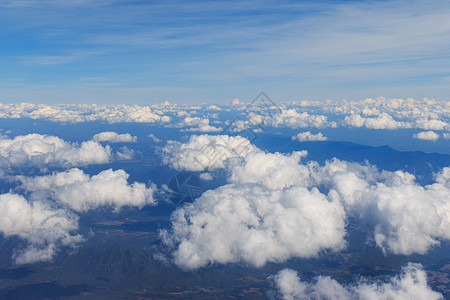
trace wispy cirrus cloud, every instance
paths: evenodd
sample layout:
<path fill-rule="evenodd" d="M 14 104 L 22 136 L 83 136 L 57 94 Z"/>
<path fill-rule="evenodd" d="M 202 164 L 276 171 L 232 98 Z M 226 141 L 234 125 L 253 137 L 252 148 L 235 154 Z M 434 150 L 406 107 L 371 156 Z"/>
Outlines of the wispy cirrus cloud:
<path fill-rule="evenodd" d="M 381 2 L 367 1 L 330 3 L 326 1 L 297 3 L 268 1 L 260 2 L 247 1 L 239 2 L 206 1 L 191 3 L 179 1 L 164 3 L 105 1 L 71 1 L 62 3 L 55 1 L 4 1 L 0 3 L 5 9 L 0 14 L 0 33 L 7 38 L 0 54 L 7 59 L 8 78 L 23 78 L 29 83 L 54 82 L 58 65 L 66 65 L 64 76 L 70 79 L 82 77 L 95 77 L 107 74 L 111 82 L 120 79 L 125 88 L 140 88 L 154 82 L 154 86 L 178 89 L 188 86 L 194 89 L 182 95 L 167 93 L 179 102 L 225 99 L 252 97 L 263 85 L 279 98 L 312 97 L 318 99 L 366 96 L 368 92 L 372 95 L 407 96 L 444 98 L 448 93 L 448 76 L 450 37 L 450 4 L 446 1 L 407 1 L 398 0 Z M 84 61 L 86 67 L 82 70 L 75 64 Z M 22 66 L 24 59 L 35 66 Z M 33 75 L 39 69 L 39 79 Z"/>

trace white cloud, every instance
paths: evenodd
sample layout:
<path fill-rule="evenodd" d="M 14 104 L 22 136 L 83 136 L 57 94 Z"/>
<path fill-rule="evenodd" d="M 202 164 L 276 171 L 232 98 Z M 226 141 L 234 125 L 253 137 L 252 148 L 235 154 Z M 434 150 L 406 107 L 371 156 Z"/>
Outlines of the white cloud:
<path fill-rule="evenodd" d="M 433 131 L 423 131 L 413 135 L 414 138 L 427 141 L 435 141 L 439 139 L 439 134 L 438 134 Z"/>
<path fill-rule="evenodd" d="M 391 278 L 386 282 L 372 282 L 365 279 L 362 279 L 354 285 L 344 286 L 328 276 L 318 276 L 315 281 L 310 283 L 301 281 L 297 272 L 290 269 L 284 269 L 271 278 L 275 283 L 279 295 L 282 299 L 289 300 L 303 299 L 307 300 L 332 299 L 365 299 L 369 300 L 388 299 L 400 299 L 398 300 L 421 299 L 425 300 L 434 299 L 443 299 L 443 295 L 434 291 L 428 286 L 426 273 L 420 264 L 409 263 L 402 269 L 402 273 Z"/>
<path fill-rule="evenodd" d="M 60 246 L 69 246 L 74 247 L 84 239 L 81 236 L 72 232 L 78 230 L 78 216 L 66 210 L 54 208 L 44 202 L 37 201 L 29 203 L 23 196 L 8 193 L 0 195 L 0 231 L 5 237 L 16 236 L 27 241 L 28 245 L 25 249 L 17 250 L 14 255 L 16 263 L 20 264 L 31 263 L 39 261 L 47 261 L 52 259 Z"/>
<path fill-rule="evenodd" d="M 109 123 L 129 122 L 142 123 L 167 123 L 172 119 L 168 116 L 159 114 L 157 110 L 152 110 L 150 106 L 128 105 L 114 105 L 78 104 L 50 105 L 40 104 L 38 105 L 26 103 L 8 104 L 6 105 L 0 104 L 0 117 L 7 118 L 20 118 L 43 119 L 58 122 L 78 122 L 101 121 L 105 121 Z"/>
<path fill-rule="evenodd" d="M 133 206 L 141 208 L 146 205 L 155 205 L 153 194 L 156 189 L 154 185 L 147 187 L 145 184 L 136 182 L 128 184 L 127 180 L 129 176 L 124 170 L 118 170 L 114 171 L 110 169 L 103 171 L 96 175 L 90 176 L 79 169 L 75 168 L 67 171 L 44 176 L 29 177 L 17 176 L 17 179 L 23 184 L 19 187 L 32 193 L 30 198 L 39 200 L 51 198 L 63 204 L 78 212 L 84 212 L 102 206 L 110 206 L 114 207 L 116 211 L 125 206 Z"/>
<path fill-rule="evenodd" d="M 93 141 L 89 141 L 83 142 L 79 145 L 75 143 L 71 144 L 55 136 L 51 136 L 36 134 L 30 134 L 23 136 L 17 136 L 11 139 L 0 135 L 0 164 L 5 166 L 28 165 L 55 165 L 72 166 L 108 163 L 111 159 L 111 150 L 109 146 L 104 147 L 97 142 Z"/>
<path fill-rule="evenodd" d="M 119 134 L 115 132 L 100 132 L 102 133 L 95 134 L 92 139 L 93 141 L 100 142 L 122 143 L 125 143 L 136 142 L 138 137 L 132 136 L 128 133 L 123 134 Z"/>
<path fill-rule="evenodd" d="M 281 299 L 289 300 L 304 299 L 330 299 L 342 300 L 351 299 L 351 292 L 334 280 L 329 277 L 318 277 L 316 283 L 312 284 L 301 281 L 297 272 L 291 269 L 284 269 L 276 275 L 268 278 L 275 281 L 278 294 Z"/>
<path fill-rule="evenodd" d="M 293 257 L 310 257 L 318 255 L 321 250 L 328 249 L 339 250 L 344 246 L 345 224 L 345 213 L 341 204 L 337 201 L 328 199 L 316 189 L 309 190 L 302 187 L 293 187 L 282 190 L 270 191 L 257 184 L 230 184 L 206 192 L 191 205 L 179 208 L 171 215 L 172 225 L 172 232 L 162 231 L 161 234 L 165 243 L 177 247 L 174 253 L 176 265 L 185 269 L 194 269 L 213 263 L 243 262 L 260 268 L 267 262 L 281 262 Z"/>
<path fill-rule="evenodd" d="M 449 188 L 450 188 L 450 167 L 444 167 L 436 176 L 436 182 L 441 184 Z"/>
<path fill-rule="evenodd" d="M 213 175 L 211 173 L 207 172 L 203 173 L 201 173 L 199 177 L 201 177 L 199 178 L 205 181 L 210 181 L 214 179 Z"/>
<path fill-rule="evenodd" d="M 162 140 L 158 138 L 153 134 L 149 134 L 148 137 L 154 141 L 152 142 L 158 143 L 162 141 Z"/>
<path fill-rule="evenodd" d="M 322 135 L 324 134 L 321 133 L 313 134 L 309 131 L 305 131 L 307 132 L 302 132 L 297 134 L 297 135 L 292 137 L 292 140 L 305 141 L 326 141 L 327 139 L 328 138 Z"/>
<path fill-rule="evenodd" d="M 223 110 L 221 108 L 216 105 L 211 105 L 206 108 L 209 110 L 216 110 L 218 111 Z"/>
<path fill-rule="evenodd" d="M 446 139 L 450 139 L 450 133 L 443 133 L 443 138 Z"/>
<path fill-rule="evenodd" d="M 405 122 L 400 122 L 393 119 L 392 116 L 386 113 L 381 113 L 378 117 L 374 118 L 365 118 L 355 114 L 345 117 L 344 121 L 347 125 L 355 127 L 365 127 L 371 129 L 389 129 L 410 128 L 413 126 L 409 123 Z"/>
<path fill-rule="evenodd" d="M 225 135 L 219 135 L 215 136 L 209 135 L 192 135 L 187 143 L 182 143 L 174 141 L 168 141 L 167 145 L 163 148 L 163 162 L 178 170 L 201 171 L 208 169 L 220 169 L 225 167 L 225 161 L 232 158 L 241 157 L 256 149 L 246 138 L 239 136 L 232 137 Z"/>
<path fill-rule="evenodd" d="M 218 132 L 224 130 L 220 127 L 218 127 L 212 126 L 208 124 L 201 124 L 196 127 L 187 128 L 182 130 L 182 131 L 189 132 Z"/>
<path fill-rule="evenodd" d="M 234 98 L 232 101 L 232 105 L 239 105 L 241 103 L 239 99 L 238 98 Z"/>
<path fill-rule="evenodd" d="M 374 236 L 376 244 L 384 250 L 397 254 L 402 254 L 409 255 L 413 253 L 418 253 L 423 254 L 433 246 L 439 244 L 438 238 L 450 239 L 450 207 L 449 203 L 450 197 L 449 189 L 437 184 L 423 188 L 417 185 L 407 184 L 396 185 L 391 187 L 382 184 L 378 184 L 377 188 L 371 191 L 367 191 L 363 194 L 364 200 L 360 199 L 357 205 L 362 207 L 358 208 L 361 215 L 369 219 L 373 212 L 376 216 Z"/>
<path fill-rule="evenodd" d="M 311 115 L 306 112 L 299 113 L 294 109 L 281 109 L 281 112 L 277 113 L 276 111 L 268 115 L 264 120 L 265 124 L 270 126 L 279 127 L 283 127 L 283 126 L 295 128 L 302 128 L 309 127 L 320 128 L 325 127 L 329 125 L 326 116 L 320 115 Z"/>
<path fill-rule="evenodd" d="M 135 151 L 124 146 L 117 151 L 115 157 L 119 160 L 129 160 L 133 159 L 136 155 L 136 151 Z"/>
<path fill-rule="evenodd" d="M 416 124 L 415 127 L 418 128 L 426 130 L 444 130 L 445 128 L 449 128 L 449 124 L 446 122 L 439 120 L 433 119 L 427 120 L 429 119 L 419 119 L 421 120 L 416 120 Z"/>
<path fill-rule="evenodd" d="M 336 160 L 328 161 L 323 167 L 312 161 L 306 165 L 300 164 L 300 160 L 307 152 L 293 152 L 292 154 L 266 153 L 253 146 L 247 146 L 240 156 L 222 149 L 223 145 L 212 147 L 208 153 L 212 163 L 209 165 L 196 161 L 203 153 L 205 146 L 212 142 L 216 142 L 221 136 L 205 136 L 193 136 L 187 144 L 175 143 L 175 149 L 168 149 L 171 154 L 166 160 L 175 168 L 196 171 L 201 171 L 208 168 L 227 168 L 228 182 L 233 183 L 236 189 L 249 184 L 256 184 L 268 193 L 298 187 L 311 189 L 319 188 L 327 198 L 342 203 L 347 212 L 370 228 L 375 244 L 386 252 L 409 255 L 413 253 L 424 253 L 433 246 L 438 245 L 440 239 L 450 239 L 450 187 L 442 182 L 446 178 L 443 173 L 438 175 L 435 184 L 423 187 L 417 184 L 413 175 L 400 171 L 395 172 L 379 171 L 372 166 Z"/>
<path fill-rule="evenodd" d="M 312 169 L 311 177 L 315 180 L 314 185 L 327 187 L 330 195 L 335 192 L 344 204 L 347 212 L 369 226 L 372 231 L 375 243 L 385 252 L 407 255 L 415 253 L 423 254 L 428 251 L 431 247 L 439 244 L 439 239 L 450 239 L 450 187 L 444 183 L 446 179 L 447 167 L 437 177 L 437 183 L 423 187 L 414 182 L 414 177 L 410 174 L 399 171 L 393 173 L 384 171 L 379 173 L 374 167 L 357 165 L 335 160 L 327 163 L 324 167 L 310 165 Z"/>
<path fill-rule="evenodd" d="M 209 124 L 210 122 L 209 118 L 191 117 L 185 117 L 182 122 L 175 126 L 180 127 L 188 127 L 181 130 L 183 131 L 198 132 L 217 132 L 222 131 L 222 128 L 213 126 Z"/>
<path fill-rule="evenodd" d="M 254 150 L 246 155 L 245 158 L 233 165 L 230 171 L 229 181 L 235 183 L 260 183 L 266 188 L 271 190 L 287 188 L 296 185 L 303 186 L 307 186 L 307 181 L 309 178 L 309 168 L 299 164 L 301 158 L 307 156 L 307 151 L 296 151 L 289 155 L 285 155 L 278 153 L 266 153 L 260 150 Z"/>
<path fill-rule="evenodd" d="M 358 101 L 349 101 L 335 102 L 331 101 L 321 106 L 321 110 L 334 115 L 340 119 L 340 115 L 347 115 L 344 120 L 344 124 L 355 127 L 363 127 L 379 129 L 414 128 L 428 130 L 447 130 L 450 120 L 450 107 L 446 101 L 437 101 L 428 99 L 416 100 L 411 98 L 405 99 L 387 99 L 383 97 L 374 99 L 366 99 Z M 360 115 L 369 116 L 379 116 L 375 118 L 365 118 Z"/>
<path fill-rule="evenodd" d="M 69 105 L 50 105 L 22 103 L 18 104 L 0 104 L 0 118 L 24 118 L 43 119 L 60 122 L 74 122 L 105 121 L 109 123 L 128 122 L 141 122 L 155 124 L 166 124 L 164 126 L 184 128 L 183 131 L 198 132 L 217 132 L 221 130 L 219 126 L 211 124 L 210 119 L 212 115 L 208 113 L 213 110 L 220 115 L 224 111 L 232 110 L 241 112 L 245 111 L 248 119 L 244 122 L 247 126 L 251 124 L 264 126 L 303 128 L 309 127 L 316 128 L 343 126 L 362 127 L 373 129 L 390 129 L 413 128 L 425 130 L 448 130 L 450 125 L 450 106 L 448 102 L 431 99 L 416 100 L 411 98 L 405 99 L 389 99 L 380 97 L 375 99 L 368 98 L 363 100 L 351 101 L 344 100 L 340 102 L 328 100 L 324 102 L 310 101 L 293 102 L 286 107 L 282 104 L 278 106 L 241 106 L 237 105 L 225 108 L 219 105 L 181 106 L 174 104 L 163 105 L 157 104 L 149 106 L 129 105 Z M 170 115 L 183 118 L 178 124 L 170 124 L 171 119 Z M 335 120 L 329 122 L 328 118 Z"/>

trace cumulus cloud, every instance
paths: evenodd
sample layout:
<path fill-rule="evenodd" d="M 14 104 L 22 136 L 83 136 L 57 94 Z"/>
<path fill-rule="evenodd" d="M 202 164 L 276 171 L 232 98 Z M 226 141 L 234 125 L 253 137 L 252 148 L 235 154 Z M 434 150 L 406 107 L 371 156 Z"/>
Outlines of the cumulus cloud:
<path fill-rule="evenodd" d="M 199 177 L 201 177 L 199 178 L 206 181 L 210 181 L 214 179 L 214 178 L 213 174 L 212 174 L 208 172 L 204 172 L 206 173 L 201 173 Z"/>
<path fill-rule="evenodd" d="M 163 148 L 163 162 L 178 170 L 201 171 L 208 169 L 221 169 L 225 167 L 225 163 L 228 159 L 245 156 L 248 153 L 256 149 L 246 138 L 240 136 L 216 135 L 218 136 L 206 135 L 192 135 L 187 143 L 182 143 L 175 141 L 168 141 L 167 145 Z"/>
<path fill-rule="evenodd" d="M 450 167 L 444 167 L 436 176 L 436 182 L 445 186 L 449 188 L 450 188 Z"/>
<path fill-rule="evenodd" d="M 322 135 L 324 134 L 321 133 L 313 134 L 309 131 L 305 131 L 307 132 L 302 132 L 297 134 L 297 135 L 292 137 L 292 140 L 305 141 L 326 141 L 327 139 L 328 138 Z"/>
<path fill-rule="evenodd" d="M 22 136 L 17 136 L 11 139 L 0 135 L 0 164 L 4 166 L 37 165 L 48 165 L 79 166 L 91 164 L 100 164 L 109 162 L 111 159 L 111 150 L 109 146 L 104 147 L 97 142 L 93 141 L 86 141 L 79 144 L 75 143 L 71 144 L 55 136 L 42 135 L 38 134 L 30 134 Z"/>
<path fill-rule="evenodd" d="M 193 117 L 185 117 L 182 122 L 177 125 L 177 127 L 187 127 L 182 130 L 183 131 L 198 132 L 217 132 L 222 131 L 222 128 L 213 126 L 209 124 L 210 122 L 211 121 L 207 118 Z"/>
<path fill-rule="evenodd" d="M 119 134 L 115 132 L 102 132 L 93 136 L 92 140 L 98 142 L 122 143 L 124 143 L 136 142 L 138 137 L 132 136 L 128 133 L 123 134 Z"/>
<path fill-rule="evenodd" d="M 119 160 L 129 160 L 133 159 L 136 155 L 136 151 L 135 151 L 124 146 L 117 151 L 115 157 Z"/>
<path fill-rule="evenodd" d="M 418 100 L 410 98 L 406 99 L 387 99 L 383 97 L 373 99 L 369 98 L 355 101 L 348 101 L 344 100 L 340 102 L 328 101 L 319 108 L 321 110 L 334 115 L 339 119 L 341 115 L 345 115 L 344 124 L 356 127 L 364 127 L 376 129 L 415 128 L 426 130 L 448 130 L 450 119 L 450 106 L 448 101 L 437 101 L 433 99 L 428 99 Z M 373 116 L 373 118 L 365 118 L 361 116 Z"/>
<path fill-rule="evenodd" d="M 63 204 L 78 212 L 84 212 L 102 206 L 110 206 L 114 207 L 116 211 L 125 206 L 133 206 L 141 208 L 146 205 L 155 205 L 153 194 L 156 189 L 154 185 L 147 186 L 142 183 L 135 182 L 131 184 L 127 182 L 129 175 L 123 170 L 118 170 L 114 171 L 110 169 L 103 171 L 96 175 L 92 176 L 86 174 L 80 169 L 74 168 L 63 172 L 55 173 L 50 175 L 31 177 L 18 176 L 17 178 L 21 183 L 20 188 L 32 193 L 30 197 L 37 200 L 50 198 Z"/>
<path fill-rule="evenodd" d="M 416 126 L 414 127 L 426 130 L 444 130 L 445 128 L 449 128 L 449 124 L 446 122 L 441 120 L 433 119 L 418 119 L 420 120 L 416 120 Z"/>
<path fill-rule="evenodd" d="M 173 226 L 186 231 L 175 231 L 175 241 L 182 241 L 182 233 L 186 234 L 185 239 L 189 239 L 190 230 L 194 230 L 194 225 L 186 225 L 191 213 L 196 216 L 203 209 L 214 210 L 207 205 L 219 206 L 221 199 L 225 199 L 237 190 L 236 194 L 245 195 L 249 185 L 258 187 L 269 195 L 284 193 L 291 189 L 302 188 L 311 193 L 319 188 L 322 196 L 332 203 L 340 203 L 347 214 L 352 216 L 372 232 L 371 237 L 377 246 L 387 253 L 410 255 L 414 253 L 425 253 L 432 247 L 438 245 L 441 239 L 450 240 L 450 188 L 447 183 L 447 168 L 437 175 L 436 183 L 423 187 L 417 184 L 413 175 L 400 171 L 395 172 L 379 171 L 373 166 L 346 162 L 335 159 L 327 162 L 322 166 L 315 162 L 301 163 L 301 158 L 306 156 L 307 152 L 294 152 L 290 154 L 267 153 L 254 147 L 247 147 L 240 157 L 221 150 L 210 157 L 223 157 L 212 166 L 228 169 L 227 180 L 231 185 L 226 186 L 226 192 L 222 193 L 218 190 L 212 197 L 202 196 L 202 206 L 194 206 L 194 211 L 186 211 L 185 219 L 174 219 Z M 199 157 L 204 146 L 219 137 L 204 136 L 193 138 L 186 144 L 177 144 L 176 151 L 172 151 L 171 164 L 177 168 L 200 171 L 205 169 L 204 165 L 195 164 L 195 160 L 189 157 Z M 193 239 L 188 249 L 197 249 L 197 242 L 208 249 L 204 244 L 212 241 L 208 240 L 201 242 Z M 224 216 L 217 214 L 213 219 L 218 223 L 223 221 Z M 183 251 L 179 249 L 178 260 L 183 257 Z M 218 235 L 221 229 L 213 227 Z M 209 258 L 211 262 L 222 260 Z M 206 264 L 202 257 L 200 265 Z M 247 205 L 242 199 L 240 203 Z M 251 202 L 251 196 L 246 200 Z"/>
<path fill-rule="evenodd" d="M 237 98 L 236 98 L 232 100 L 232 105 L 239 105 L 241 103 L 239 99 Z"/>
<path fill-rule="evenodd" d="M 348 213 L 354 216 L 373 230 L 373 237 L 376 244 L 385 252 L 408 255 L 415 253 L 425 254 L 431 247 L 439 244 L 439 239 L 450 239 L 450 189 L 446 182 L 447 167 L 436 177 L 436 183 L 423 187 L 415 183 L 414 176 L 401 171 L 393 172 L 378 172 L 374 167 L 355 164 L 335 160 L 326 163 L 323 167 L 314 164 L 310 165 L 311 171 L 312 184 L 327 189 L 329 195 L 336 193 L 343 203 Z"/>
<path fill-rule="evenodd" d="M 303 299 L 331 299 L 378 299 L 421 299 L 425 300 L 434 299 L 443 299 L 443 295 L 434 291 L 428 286 L 426 273 L 420 264 L 409 263 L 402 269 L 402 273 L 393 277 L 388 282 L 372 281 L 362 279 L 354 285 L 345 286 L 328 276 L 318 276 L 314 282 L 307 282 L 301 281 L 297 272 L 290 269 L 284 269 L 271 278 L 275 283 L 280 298 L 288 300 Z"/>
<path fill-rule="evenodd" d="M 355 114 L 345 117 L 344 122 L 348 125 L 354 127 L 365 127 L 371 129 L 389 129 L 410 128 L 413 126 L 407 122 L 401 122 L 394 120 L 392 116 L 386 113 L 382 113 L 375 118 L 365 118 Z"/>
<path fill-rule="evenodd" d="M 211 105 L 206 108 L 209 110 L 216 110 L 218 111 L 223 110 L 221 108 L 216 105 Z"/>
<path fill-rule="evenodd" d="M 328 199 L 316 189 L 309 190 L 302 187 L 294 187 L 282 190 L 270 191 L 257 184 L 230 184 L 206 192 L 191 205 L 179 208 L 171 215 L 172 225 L 172 232 L 162 231 L 161 235 L 165 243 L 176 247 L 174 254 L 176 264 L 180 267 L 186 269 L 194 269 L 213 263 L 243 262 L 260 268 L 267 262 L 281 262 L 293 257 L 311 257 L 326 249 L 339 250 L 344 246 L 345 224 L 345 211 L 339 202 Z"/>
<path fill-rule="evenodd" d="M 322 115 L 311 115 L 306 112 L 299 113 L 294 109 L 280 109 L 282 110 L 278 113 L 269 114 L 264 120 L 264 123 L 267 125 L 277 127 L 281 127 L 304 128 L 309 127 L 320 128 L 328 126 L 329 124 L 326 116 Z"/>
<path fill-rule="evenodd" d="M 64 246 L 76 247 L 76 245 L 84 240 L 81 235 L 74 233 L 78 228 L 78 216 L 64 209 L 54 208 L 44 202 L 39 201 L 29 202 L 22 196 L 9 193 L 0 195 L 0 232 L 6 237 L 17 236 L 26 241 L 28 245 L 25 249 L 17 250 L 14 255 L 15 263 L 20 264 L 31 263 L 39 261 L 47 261 L 52 259 L 56 253 L 59 247 Z"/>
<path fill-rule="evenodd" d="M 162 140 L 158 138 L 153 134 L 149 134 L 148 136 L 151 140 L 152 138 L 152 141 L 156 143 L 160 143 Z"/>
<path fill-rule="evenodd" d="M 257 183 L 261 184 L 266 188 L 271 190 L 287 188 L 295 185 L 304 186 L 308 186 L 309 174 L 309 169 L 305 166 L 299 164 L 301 159 L 307 156 L 307 151 L 297 151 L 288 155 L 284 155 L 279 153 L 267 153 L 257 149 L 247 154 L 244 159 L 233 165 L 230 171 L 229 181 L 235 183 Z"/>
<path fill-rule="evenodd" d="M 439 139 L 439 134 L 433 131 L 423 131 L 413 135 L 414 138 L 427 141 L 435 141 Z"/>

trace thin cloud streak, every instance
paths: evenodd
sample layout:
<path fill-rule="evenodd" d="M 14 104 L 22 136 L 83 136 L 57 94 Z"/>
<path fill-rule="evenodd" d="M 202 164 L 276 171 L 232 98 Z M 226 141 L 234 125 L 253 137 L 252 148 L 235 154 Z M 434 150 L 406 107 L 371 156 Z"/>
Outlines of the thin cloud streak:
<path fill-rule="evenodd" d="M 416 97 L 414 87 L 434 85 L 431 97 L 444 97 L 449 90 L 444 87 L 448 80 L 450 38 L 450 3 L 443 1 L 340 2 L 336 3 L 322 2 L 293 4 L 268 1 L 260 2 L 251 1 L 235 3 L 206 1 L 199 3 L 174 2 L 162 4 L 129 4 L 118 1 L 103 1 L 99 3 L 84 1 L 72 1 L 63 5 L 50 1 L 42 2 L 24 1 L 14 5 L 11 1 L 2 1 L 0 6 L 7 7 L 0 15 L 1 34 L 31 37 L 29 46 L 16 53 L 8 47 L 0 53 L 11 59 L 5 62 L 13 72 L 7 78 L 20 78 L 33 85 L 37 80 L 29 70 L 37 71 L 47 83 L 55 80 L 50 74 L 57 71 L 60 64 L 66 67 L 66 76 L 70 78 L 110 76 L 111 82 L 121 78 L 131 78 L 124 85 L 131 89 L 130 82 L 134 82 L 133 88 L 148 86 L 148 82 L 158 82 L 158 86 L 199 89 L 201 95 L 225 95 L 230 89 L 243 94 L 242 88 L 260 90 L 264 87 L 289 98 L 316 96 L 318 100 L 324 100 L 333 90 L 338 98 L 345 97 L 345 89 L 360 94 L 368 88 L 378 91 L 378 97 L 387 88 L 404 96 Z M 195 101 L 195 97 L 189 93 L 184 96 L 173 96 L 177 102 Z M 81 70 L 76 65 L 81 61 L 88 67 Z M 18 42 L 11 38 L 12 49 Z M 23 66 L 24 61 L 35 66 Z M 25 6 L 21 10 L 13 5 Z"/>

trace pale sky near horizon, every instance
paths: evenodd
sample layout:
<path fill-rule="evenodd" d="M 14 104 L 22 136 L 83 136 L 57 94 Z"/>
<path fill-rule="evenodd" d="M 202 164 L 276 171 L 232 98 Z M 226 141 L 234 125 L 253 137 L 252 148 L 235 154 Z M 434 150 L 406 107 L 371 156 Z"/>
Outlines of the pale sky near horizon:
<path fill-rule="evenodd" d="M 167 101 L 174 103 L 229 103 L 234 97 L 244 101 L 253 99 L 260 91 L 264 91 L 277 101 L 341 99 L 355 100 L 370 97 L 384 96 L 388 98 L 432 98 L 450 101 L 450 1 L 194 1 L 160 1 L 70 0 L 66 1 L 0 0 L 0 103 L 28 102 L 37 103 L 123 103 L 151 104 Z"/>

